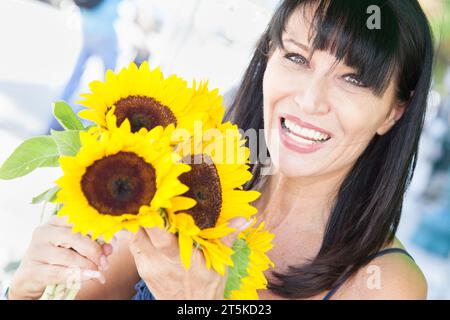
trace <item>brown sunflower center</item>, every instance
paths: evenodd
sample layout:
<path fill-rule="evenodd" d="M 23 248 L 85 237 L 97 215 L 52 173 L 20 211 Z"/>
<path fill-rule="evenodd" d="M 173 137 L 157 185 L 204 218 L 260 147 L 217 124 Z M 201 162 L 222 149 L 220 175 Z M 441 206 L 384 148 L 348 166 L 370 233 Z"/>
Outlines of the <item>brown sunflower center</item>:
<path fill-rule="evenodd" d="M 198 164 L 194 163 L 194 157 L 191 157 L 190 162 L 188 162 L 192 167 L 191 171 L 182 174 L 179 178 L 181 182 L 189 187 L 189 191 L 185 195 L 197 201 L 197 204 L 192 208 L 184 212 L 189 214 L 193 217 L 196 224 L 200 229 L 210 228 L 215 226 L 220 214 L 222 203 L 222 194 L 219 175 L 215 166 L 208 155 L 203 154 L 203 162 Z"/>
<path fill-rule="evenodd" d="M 176 125 L 176 118 L 170 109 L 154 99 L 150 97 L 142 96 L 129 96 L 129 97 L 121 99 L 115 103 L 116 108 L 114 113 L 117 118 L 117 125 L 120 126 L 126 118 L 130 121 L 132 132 L 136 132 L 143 128 L 150 130 L 159 125 L 165 127 L 172 123 Z"/>
<path fill-rule="evenodd" d="M 139 208 L 143 205 L 149 205 L 156 191 L 156 176 L 154 168 L 140 157 L 133 153 L 125 152 L 120 152 L 116 154 L 96 161 L 92 165 L 88 167 L 82 178 L 81 184 L 82 190 L 90 205 L 96 209 L 100 214 L 119 215 L 126 213 L 131 214 L 139 214 Z"/>

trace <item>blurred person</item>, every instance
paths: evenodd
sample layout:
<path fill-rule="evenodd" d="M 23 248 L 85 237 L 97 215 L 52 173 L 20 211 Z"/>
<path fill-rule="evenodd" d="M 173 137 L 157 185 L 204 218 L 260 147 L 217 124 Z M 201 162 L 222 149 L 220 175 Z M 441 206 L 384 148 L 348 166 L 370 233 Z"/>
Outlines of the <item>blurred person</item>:
<path fill-rule="evenodd" d="M 450 97 L 447 97 L 443 102 L 435 119 L 430 123 L 430 127 L 434 134 L 436 144 L 437 154 L 438 155 L 433 163 L 433 167 L 432 174 L 430 180 L 433 180 L 434 177 L 439 176 L 443 172 L 445 173 L 450 166 L 450 151 L 449 147 L 450 139 Z"/>
<path fill-rule="evenodd" d="M 433 183 L 435 179 L 438 180 L 439 190 L 437 196 L 437 205 L 432 207 L 432 209 L 424 212 L 412 238 L 412 243 L 420 247 L 429 253 L 445 258 L 450 257 L 450 68 L 448 68 L 444 79 L 447 95 L 443 100 L 436 117 L 429 126 L 436 132 L 435 139 L 439 147 L 439 156 L 433 164 L 433 170 L 428 185 L 429 186 Z M 442 183 L 436 178 L 444 174 L 444 182 Z"/>
<path fill-rule="evenodd" d="M 149 61 L 151 56 L 151 47 L 154 35 L 160 33 L 163 24 L 166 18 L 166 13 L 163 7 L 155 1 L 141 0 L 133 0 L 132 2 L 134 6 L 134 15 L 131 23 L 133 27 L 133 35 L 126 39 L 131 42 L 131 46 L 134 51 L 134 61 L 138 67 L 145 61 Z"/>
<path fill-rule="evenodd" d="M 118 53 L 118 40 L 114 24 L 118 17 L 118 7 L 122 0 L 74 0 L 75 4 L 80 8 L 80 12 L 82 29 L 82 48 L 72 74 L 61 95 L 60 99 L 72 104 L 71 99 L 78 88 L 88 61 L 92 56 L 97 56 L 102 60 L 105 71 L 109 69 L 115 70 Z M 57 120 L 52 119 L 48 131 L 52 130 L 60 130 L 62 129 Z M 78 105 L 73 107 L 77 110 L 81 109 Z"/>
<path fill-rule="evenodd" d="M 442 146 L 442 150 L 440 158 L 435 162 L 433 170 L 436 174 L 441 171 L 446 171 L 450 166 L 450 66 L 448 66 L 444 77 L 445 95 L 443 99 L 442 98 L 442 103 L 438 113 L 439 120 L 438 127 L 443 127 L 445 129 L 441 137 Z"/>
<path fill-rule="evenodd" d="M 427 283 L 419 267 L 396 237 L 405 193 L 414 171 L 431 82 L 434 49 L 429 23 L 417 0 L 283 0 L 259 41 L 225 120 L 230 120 L 245 132 L 252 129 L 263 133 L 270 153 L 275 158 L 273 175 L 263 175 L 263 163 L 253 163 L 251 167 L 254 177 L 244 188 L 261 191 L 261 196 L 255 203 L 257 224 L 264 221 L 269 231 L 275 234 L 274 247 L 268 254 L 276 267 L 263 273 L 268 280 L 268 290 L 257 290 L 260 299 L 426 299 Z M 88 271 L 77 299 L 222 299 L 226 279 L 206 268 L 202 253 L 194 248 L 191 266 L 187 271 L 182 264 L 176 236 L 155 228 L 141 229 L 135 234 L 125 232 L 118 235 L 117 250 L 103 248 L 89 238 L 72 233 L 66 219 L 55 218 L 36 230 L 27 252 L 11 283 L 9 295 L 10 299 L 38 299 L 48 283 L 63 283 L 72 266 Z M 382 13 L 383 29 L 366 28 L 366 9 L 372 5 L 378 5 Z M 246 227 L 241 222 L 231 225 L 238 229 Z M 225 62 L 212 56 L 219 63 Z"/>
<path fill-rule="evenodd" d="M 431 113 L 432 117 L 427 117 L 424 125 L 424 129 L 420 141 L 420 145 L 419 147 L 421 151 L 418 156 L 415 175 L 409 190 L 411 196 L 417 201 L 422 202 L 427 201 L 431 198 L 435 197 L 435 177 L 440 175 L 441 170 L 439 169 L 441 161 L 445 158 L 445 141 L 448 135 L 449 130 L 447 120 L 442 111 L 445 109 L 445 104 L 437 107 L 439 111 L 435 115 Z M 445 167 L 443 171 L 447 171 Z"/>
<path fill-rule="evenodd" d="M 439 198 L 437 206 L 433 206 L 433 210 L 424 213 L 415 233 L 412 235 L 412 242 L 416 245 L 427 251 L 429 253 L 445 258 L 450 257 L 450 168 L 448 168 L 446 176 L 446 182 L 442 191 L 443 191 Z"/>

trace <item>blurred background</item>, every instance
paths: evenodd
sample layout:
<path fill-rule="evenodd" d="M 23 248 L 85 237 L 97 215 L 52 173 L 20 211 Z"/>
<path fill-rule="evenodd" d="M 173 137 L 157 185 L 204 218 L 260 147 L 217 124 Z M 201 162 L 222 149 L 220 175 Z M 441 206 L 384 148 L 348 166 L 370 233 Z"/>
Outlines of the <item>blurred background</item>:
<path fill-rule="evenodd" d="M 72 0 L 0 0 L 0 164 L 25 138 L 46 133 L 57 126 L 51 119 L 52 101 L 63 99 L 75 106 L 79 92 L 86 92 L 90 81 L 103 78 L 105 69 L 119 69 L 132 61 L 139 63 L 148 60 L 151 67 L 160 66 L 166 75 L 176 73 L 190 81 L 194 79 L 209 79 L 210 88 L 218 88 L 228 105 L 234 87 L 238 84 L 251 56 L 256 40 L 265 28 L 278 1 L 274 0 L 104 0 L 92 8 L 81 8 Z M 422 4 L 432 22 L 438 53 L 425 128 L 422 138 L 416 173 L 405 200 L 398 236 L 422 268 L 428 281 L 430 299 L 450 299 L 450 0 L 423 0 Z M 10 181 L 0 181 L 0 291 L 5 289 L 31 239 L 32 231 L 40 222 L 43 215 L 49 214 L 51 208 L 31 204 L 32 197 L 49 188 L 60 173 L 57 169 L 41 169 L 25 177 Z"/>

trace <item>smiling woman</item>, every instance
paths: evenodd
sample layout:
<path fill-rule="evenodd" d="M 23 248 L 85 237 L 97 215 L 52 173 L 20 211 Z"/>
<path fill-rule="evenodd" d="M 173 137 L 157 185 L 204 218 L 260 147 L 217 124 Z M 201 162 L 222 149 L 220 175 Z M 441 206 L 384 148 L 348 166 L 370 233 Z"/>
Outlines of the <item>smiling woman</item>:
<path fill-rule="evenodd" d="M 279 267 L 270 276 L 269 287 L 273 294 L 288 298 L 321 298 L 330 289 L 333 294 L 341 285 L 340 298 L 425 298 L 426 283 L 418 267 L 404 254 L 380 257 L 386 253 L 407 253 L 402 249 L 387 252 L 379 250 L 400 246 L 394 238 L 401 215 L 403 197 L 414 171 L 430 83 L 433 59 L 433 42 L 428 22 L 418 2 L 407 0 L 346 1 L 332 0 L 300 0 L 282 2 L 261 38 L 234 102 L 226 116 L 243 129 L 264 130 L 265 142 L 276 170 L 274 176 L 261 175 L 262 162 L 253 165 L 254 178 L 245 188 L 262 190 L 262 195 L 257 204 L 260 218 L 267 221 L 277 236 L 272 258 Z M 382 290 L 370 290 L 366 284 L 367 274 L 363 272 L 369 262 L 377 264 L 381 271 Z M 374 5 L 380 8 L 380 29 L 369 29 L 367 8 Z"/>
<path fill-rule="evenodd" d="M 433 59 L 433 44 L 428 22 L 417 0 L 285 0 L 280 5 L 259 42 L 234 101 L 225 118 L 235 123 L 243 130 L 263 131 L 259 149 L 267 145 L 274 171 L 269 177 L 262 174 L 263 162 L 252 164 L 253 177 L 243 189 L 261 191 L 261 197 L 235 197 L 238 201 L 227 201 L 226 192 L 243 193 L 234 183 L 244 184 L 248 179 L 235 171 L 214 170 L 200 165 L 193 173 L 210 175 L 216 182 L 180 178 L 195 189 L 192 193 L 204 205 L 196 209 L 193 219 L 212 227 L 224 215 L 232 217 L 241 210 L 256 218 L 255 225 L 265 225 L 275 238 L 268 256 L 274 269 L 263 269 L 269 290 L 257 290 L 260 299 L 422 299 L 426 297 L 426 281 L 417 265 L 395 237 L 401 214 L 404 195 L 414 172 L 430 84 Z M 193 238 L 213 234 L 187 224 L 185 219 L 171 217 L 185 233 L 181 241 L 174 235 L 158 229 L 140 229 L 135 236 L 119 232 L 113 253 L 110 246 L 101 246 L 87 237 L 72 234 L 66 221 L 56 218 L 36 230 L 30 246 L 11 284 L 10 299 L 41 297 L 46 284 L 66 282 L 68 267 L 82 268 L 83 285 L 77 299 L 209 299 L 223 299 L 226 288 L 225 279 L 212 269 L 207 270 L 209 256 L 191 246 Z M 380 29 L 367 27 L 368 7 L 380 7 Z M 268 237 L 255 232 L 250 246 L 268 248 Z M 256 250 L 250 252 L 249 266 L 269 264 Z M 121 178 L 112 190 L 121 198 L 130 196 Z M 228 225 L 239 231 L 248 230 L 249 224 L 235 218 Z M 128 154 L 123 159 L 111 158 L 99 164 L 117 166 L 115 162 L 136 162 Z M 253 287 L 260 282 L 265 288 L 264 276 L 249 277 L 243 279 Z M 220 239 L 229 248 L 238 235 L 235 231 Z M 204 191 L 211 188 L 224 192 L 208 199 L 204 197 Z M 183 268 L 179 251 L 187 253 L 183 255 L 190 264 L 190 269 Z M 100 167 L 93 166 L 88 174 L 104 176 Z M 249 210 L 236 205 L 239 201 L 256 207 L 259 211 Z M 90 198 L 100 209 L 102 200 L 93 193 Z M 211 257 L 218 261 L 215 251 L 211 250 Z M 82 182 L 84 188 L 91 188 L 89 182 Z M 219 112 L 209 111 L 210 115 L 217 116 Z M 140 119 L 135 124 L 146 125 Z"/>

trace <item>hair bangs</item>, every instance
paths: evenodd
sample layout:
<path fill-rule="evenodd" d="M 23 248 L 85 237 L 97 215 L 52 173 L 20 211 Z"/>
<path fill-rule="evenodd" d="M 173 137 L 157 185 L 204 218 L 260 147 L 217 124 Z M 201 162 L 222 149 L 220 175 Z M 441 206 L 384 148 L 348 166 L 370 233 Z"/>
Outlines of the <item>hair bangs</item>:
<path fill-rule="evenodd" d="M 309 32 L 309 40 L 312 44 L 311 57 L 316 50 L 329 52 L 336 57 L 336 64 L 340 62 L 356 70 L 359 80 L 376 94 L 381 95 L 385 92 L 400 60 L 396 55 L 398 51 L 399 35 L 394 12 L 386 4 L 386 0 L 331 1 L 327 0 L 314 1 L 310 0 L 294 0 L 277 8 L 280 12 L 274 16 L 274 20 L 269 31 L 272 43 L 276 46 L 283 48 L 282 37 L 289 18 L 296 9 L 303 9 L 303 16 L 307 13 L 306 6 L 314 6 L 314 13 Z M 369 24 L 371 16 L 377 12 L 372 12 L 369 8 L 380 9 L 378 18 L 379 26 Z"/>

